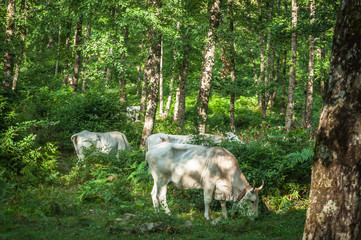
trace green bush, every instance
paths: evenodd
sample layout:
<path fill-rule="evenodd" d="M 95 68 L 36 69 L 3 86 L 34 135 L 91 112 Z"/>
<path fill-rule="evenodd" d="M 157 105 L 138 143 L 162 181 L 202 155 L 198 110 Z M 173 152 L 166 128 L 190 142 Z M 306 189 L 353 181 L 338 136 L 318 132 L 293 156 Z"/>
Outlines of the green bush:
<path fill-rule="evenodd" d="M 301 188 L 310 183 L 311 169 L 311 163 L 313 156 L 313 147 L 314 143 L 310 132 L 302 129 L 297 129 L 293 131 L 285 132 L 280 128 L 261 125 L 259 128 L 254 128 L 243 132 L 241 137 L 245 144 L 233 143 L 224 143 L 223 146 L 231 151 L 238 160 L 242 171 L 250 182 L 254 180 L 260 185 L 262 178 L 265 182 L 265 187 L 262 191 L 267 194 L 273 194 L 282 192 L 287 193 L 290 191 L 289 184 L 296 184 Z"/>
<path fill-rule="evenodd" d="M 117 158 L 115 155 L 98 154 L 90 156 L 84 159 L 85 165 L 79 167 L 74 176 L 82 182 L 79 192 L 79 199 L 82 201 L 98 201 L 105 202 L 114 201 L 116 202 L 131 201 L 134 193 L 144 187 L 144 184 L 138 184 L 142 181 L 149 182 L 150 176 L 145 166 L 146 165 L 144 153 L 140 151 L 120 151 Z"/>
<path fill-rule="evenodd" d="M 52 182 L 56 179 L 58 174 L 57 167 L 57 157 L 59 153 L 56 146 L 52 143 L 48 142 L 44 145 L 40 145 L 37 140 L 37 135 L 28 131 L 32 128 L 44 126 L 47 123 L 39 121 L 31 121 L 27 122 L 24 122 L 8 128 L 6 132 L 0 133 L 0 166 L 3 170 L 3 175 L 4 177 L 13 181 L 19 177 L 21 178 L 21 182 L 25 184 L 34 184 L 44 182 Z"/>

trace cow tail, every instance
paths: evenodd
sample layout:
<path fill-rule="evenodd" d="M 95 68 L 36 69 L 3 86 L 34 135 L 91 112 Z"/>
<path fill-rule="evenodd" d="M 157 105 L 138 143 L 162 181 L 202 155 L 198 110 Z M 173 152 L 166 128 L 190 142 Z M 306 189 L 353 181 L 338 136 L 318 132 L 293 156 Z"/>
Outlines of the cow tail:
<path fill-rule="evenodd" d="M 125 135 L 122 133 L 122 137 L 125 143 L 125 146 L 127 150 L 129 147 L 129 143 Z"/>
<path fill-rule="evenodd" d="M 78 136 L 77 135 L 73 135 L 72 137 L 71 135 L 71 141 L 73 142 L 76 153 L 79 159 L 78 143 Z"/>

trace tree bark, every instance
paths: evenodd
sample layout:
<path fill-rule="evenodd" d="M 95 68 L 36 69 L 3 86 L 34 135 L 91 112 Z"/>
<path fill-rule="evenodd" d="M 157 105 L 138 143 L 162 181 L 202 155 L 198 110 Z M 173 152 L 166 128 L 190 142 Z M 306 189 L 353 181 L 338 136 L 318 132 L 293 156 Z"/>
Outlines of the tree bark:
<path fill-rule="evenodd" d="M 305 127 L 308 128 L 312 128 L 313 124 L 312 125 L 313 101 L 313 95 L 314 75 L 314 38 L 312 34 L 312 32 L 309 36 L 309 65 L 308 63 L 309 72 L 307 88 L 307 94 L 305 110 Z M 310 21 L 311 27 L 315 20 L 315 0 L 311 0 L 310 3 L 310 17 L 311 19 Z"/>
<path fill-rule="evenodd" d="M 71 66 L 69 61 L 70 57 L 69 52 L 70 54 L 70 43 L 71 37 L 70 39 L 71 33 L 71 29 L 72 21 L 69 21 L 67 24 L 66 32 L 65 49 L 65 54 L 64 52 L 65 57 L 65 61 L 64 65 L 63 74 L 62 84 L 65 85 L 69 82 L 69 83 L 72 82 L 67 80 L 71 78 L 71 74 L 68 72 Z"/>
<path fill-rule="evenodd" d="M 55 71 L 54 75 L 55 73 L 55 77 L 58 74 L 59 70 L 59 62 L 60 54 L 61 38 L 61 24 L 59 24 L 58 34 L 57 49 L 56 60 Z"/>
<path fill-rule="evenodd" d="M 82 19 L 80 19 L 77 21 L 77 25 L 75 35 L 75 41 L 74 45 L 75 51 L 74 72 L 72 80 L 71 85 L 70 85 L 74 92 L 76 92 L 78 87 L 80 69 L 81 65 L 81 50 L 82 44 L 81 46 L 82 34 Z"/>
<path fill-rule="evenodd" d="M 163 107 L 164 103 L 163 98 L 163 65 L 163 39 L 162 37 L 161 44 L 160 62 L 160 71 L 159 88 L 159 117 L 162 118 L 163 116 Z"/>
<path fill-rule="evenodd" d="M 230 49 L 230 83 L 231 87 L 230 94 L 230 127 L 232 132 L 236 132 L 235 125 L 235 69 L 234 48 L 234 38 L 233 33 L 234 29 L 234 25 L 233 4 L 233 0 L 229 0 L 228 3 L 229 10 L 230 14 L 230 32 L 231 36 Z"/>
<path fill-rule="evenodd" d="M 164 113 L 162 117 L 165 119 L 168 117 L 172 101 L 174 89 L 174 77 L 173 75 L 170 81 L 170 88 L 167 100 L 167 103 L 166 104 Z"/>
<path fill-rule="evenodd" d="M 215 50 L 216 45 L 215 40 L 215 29 L 219 27 L 220 14 L 221 0 L 215 0 L 211 7 L 208 11 L 210 15 L 209 21 L 210 27 L 207 35 L 207 39 L 204 50 L 203 57 L 202 69 L 200 79 L 200 86 L 197 101 L 198 125 L 198 133 L 206 133 L 206 128 L 207 112 L 210 93 L 212 75 L 213 71 Z"/>
<path fill-rule="evenodd" d="M 83 41 L 83 46 L 85 42 L 89 41 L 89 40 L 91 36 L 91 28 L 92 30 L 91 21 L 91 16 L 90 14 L 86 27 L 85 35 L 86 34 Z M 83 73 L 87 71 L 88 70 L 88 66 L 89 58 L 85 58 L 83 61 L 86 68 L 84 66 L 82 69 L 82 75 L 84 76 L 84 74 Z M 82 82 L 82 92 L 85 92 L 87 87 L 87 77 L 86 77 L 83 78 Z"/>
<path fill-rule="evenodd" d="M 7 90 L 11 89 L 12 85 L 13 76 L 14 64 L 15 55 L 14 51 L 13 40 L 15 28 L 15 5 L 16 1 L 14 0 L 9 0 L 8 2 L 7 15 L 6 27 L 5 38 L 5 53 L 3 57 L 3 66 L 5 75 L 3 80 L 2 81 L 2 86 L 3 90 L 7 91 Z"/>
<path fill-rule="evenodd" d="M 260 98 L 262 113 L 262 121 L 265 121 L 266 117 L 265 111 L 267 108 L 266 103 L 267 105 L 266 99 L 265 84 L 266 86 L 265 67 L 265 63 L 264 58 L 265 60 L 264 45 L 264 36 L 263 32 L 264 26 L 263 28 L 262 8 L 262 4 L 261 0 L 258 0 L 259 21 L 259 28 L 260 34 L 259 32 L 260 52 L 260 72 L 261 92 L 261 100 Z"/>
<path fill-rule="evenodd" d="M 148 70 L 148 58 L 145 62 L 144 70 L 143 74 L 142 89 L 141 94 L 140 107 L 142 115 L 143 116 L 145 116 L 146 104 L 147 99 L 147 95 L 148 91 L 147 92 L 148 80 L 147 74 Z"/>
<path fill-rule="evenodd" d="M 360 66 L 361 60 L 361 4 L 351 0 L 341 0 L 338 14 L 334 31 L 333 43 L 329 74 L 325 87 L 324 103 L 319 124 L 318 133 L 316 138 L 315 155 L 313 161 L 310 197 L 303 237 L 304 240 L 330 239 L 351 240 L 361 239 L 361 143 L 361 70 Z"/>
<path fill-rule="evenodd" d="M 186 89 L 188 73 L 189 63 L 189 54 L 190 48 L 189 37 L 190 37 L 187 33 L 184 37 L 183 42 L 185 42 L 184 50 L 183 55 L 182 66 L 180 78 L 178 82 L 177 89 L 176 102 L 178 102 L 178 105 L 177 110 L 175 107 L 174 121 L 176 121 L 178 126 L 177 128 L 179 132 L 180 132 L 183 126 L 185 116 L 186 98 Z"/>
<path fill-rule="evenodd" d="M 140 147 L 143 148 L 148 137 L 152 134 L 154 126 L 155 119 L 157 107 L 158 93 L 160 74 L 160 69 L 161 47 L 161 36 L 156 29 L 154 25 L 153 28 L 150 32 L 149 37 L 151 46 L 150 47 L 150 55 L 148 58 L 147 76 L 149 80 L 149 82 L 147 108 L 145 115 L 145 119 L 141 142 L 140 143 Z M 148 2 L 152 7 L 156 8 L 160 8 L 161 6 L 160 0 L 152 0 Z"/>
<path fill-rule="evenodd" d="M 142 64 L 139 64 L 139 66 L 137 66 L 138 74 L 137 85 L 136 96 L 139 97 L 140 93 L 140 88 L 142 76 Z"/>
<path fill-rule="evenodd" d="M 282 89 L 281 102 L 281 106 L 280 115 L 283 116 L 285 115 L 286 97 L 286 82 L 287 84 L 286 77 L 286 65 L 287 51 L 285 48 L 283 52 L 282 67 Z"/>
<path fill-rule="evenodd" d="M 18 83 L 20 72 L 21 65 L 23 60 L 25 57 L 25 49 L 26 45 L 25 44 L 25 40 L 27 32 L 27 30 L 24 26 L 20 25 L 21 26 L 18 26 L 20 33 L 21 38 L 20 47 L 20 53 L 18 57 L 17 61 L 15 65 L 15 71 L 13 80 L 12 85 L 12 89 L 14 92 L 16 88 Z M 27 11 L 27 6 L 25 0 L 22 0 L 21 3 L 20 11 L 23 16 L 24 14 L 24 20 L 26 21 L 28 16 Z"/>
<path fill-rule="evenodd" d="M 292 0 L 292 28 L 291 51 L 291 58 L 289 78 L 288 97 L 285 122 L 285 129 L 290 131 L 292 123 L 294 115 L 294 94 L 296 79 L 296 74 L 297 52 L 297 35 L 296 31 L 297 23 L 297 0 Z"/>
<path fill-rule="evenodd" d="M 125 103 L 127 101 L 126 92 L 126 73 L 127 69 L 126 56 L 126 50 L 123 50 L 120 61 L 121 61 L 123 69 L 122 70 L 120 73 L 119 82 L 120 89 L 119 92 L 120 101 L 121 103 Z M 124 30 L 124 47 L 126 48 L 128 42 L 129 34 L 129 28 L 127 25 Z"/>

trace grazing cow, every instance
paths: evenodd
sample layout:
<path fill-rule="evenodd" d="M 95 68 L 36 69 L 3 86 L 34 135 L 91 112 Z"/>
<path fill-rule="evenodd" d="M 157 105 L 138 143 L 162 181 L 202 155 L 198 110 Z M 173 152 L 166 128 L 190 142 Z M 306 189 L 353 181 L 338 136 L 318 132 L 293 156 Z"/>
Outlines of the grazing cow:
<path fill-rule="evenodd" d="M 221 147 L 209 147 L 187 144 L 180 144 L 163 142 L 152 147 L 146 154 L 146 158 L 152 175 L 154 180 L 154 185 L 151 194 L 154 207 L 157 212 L 159 212 L 159 203 L 168 215 L 170 212 L 166 200 L 167 185 L 171 182 L 178 188 L 183 189 L 203 189 L 204 193 L 204 197 L 205 211 L 204 215 L 207 220 L 210 220 L 210 205 L 213 198 L 220 201 L 222 209 L 222 214 L 224 218 L 228 217 L 226 206 L 226 201 L 239 201 L 238 206 L 245 202 L 251 207 L 245 211 L 249 216 L 258 214 L 258 191 L 262 189 L 263 185 L 258 188 L 251 187 L 242 173 L 233 154 Z"/>
<path fill-rule="evenodd" d="M 207 140 L 215 144 L 219 144 L 223 141 L 236 141 L 242 143 L 243 143 L 235 134 L 231 133 L 226 133 L 226 137 L 224 137 L 217 135 L 210 134 L 190 135 L 173 135 L 162 133 L 158 133 L 150 136 L 148 138 L 146 142 L 146 151 L 147 151 L 154 146 L 162 142 L 162 139 L 168 140 L 169 142 L 174 143 L 182 143 L 184 144 L 189 143 L 193 143 L 197 138 L 198 137 L 204 140 Z"/>
<path fill-rule="evenodd" d="M 96 132 L 90 132 L 85 130 L 81 132 L 71 136 L 71 141 L 73 142 L 75 150 L 80 161 L 83 161 L 85 156 L 84 152 L 93 146 L 96 149 L 103 153 L 109 154 L 111 152 L 116 152 L 120 150 L 124 150 L 128 148 L 129 144 L 126 137 L 123 133 L 115 131 L 111 132 L 102 133 Z"/>
<path fill-rule="evenodd" d="M 132 118 L 133 121 L 139 121 L 140 112 L 141 110 L 140 106 L 130 106 L 126 107 L 126 113 L 129 118 Z"/>

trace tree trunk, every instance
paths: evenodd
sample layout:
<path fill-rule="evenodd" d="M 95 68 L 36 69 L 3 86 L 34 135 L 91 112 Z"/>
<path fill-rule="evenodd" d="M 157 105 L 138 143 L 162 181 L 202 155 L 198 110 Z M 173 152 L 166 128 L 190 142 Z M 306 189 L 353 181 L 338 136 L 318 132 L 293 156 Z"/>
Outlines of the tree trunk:
<path fill-rule="evenodd" d="M 252 66 L 254 78 L 254 82 L 257 90 L 256 89 L 257 95 L 257 105 L 258 107 L 261 106 L 261 95 L 259 91 L 259 83 L 256 67 L 255 57 L 252 57 Z M 252 49 L 251 50 L 252 52 Z"/>
<path fill-rule="evenodd" d="M 285 129 L 290 131 L 292 123 L 294 114 L 294 94 L 296 78 L 297 48 L 297 35 L 296 31 L 297 23 L 297 0 L 292 0 L 292 28 L 291 51 L 291 58 L 289 78 L 288 97 L 285 122 Z"/>
<path fill-rule="evenodd" d="M 198 95 L 197 100 L 198 124 L 198 133 L 206 133 L 206 128 L 207 112 L 210 93 L 212 75 L 213 71 L 215 50 L 216 45 L 215 40 L 215 29 L 219 27 L 220 14 L 221 0 L 215 0 L 212 5 L 208 12 L 209 12 L 210 16 L 209 21 L 210 27 L 207 35 L 207 39 L 204 50 L 203 57 L 202 69 L 200 79 L 200 86 Z"/>
<path fill-rule="evenodd" d="M 283 53 L 282 68 L 282 90 L 281 103 L 281 107 L 280 114 L 281 116 L 285 115 L 286 96 L 286 66 L 287 50 L 285 49 Z"/>
<path fill-rule="evenodd" d="M 18 59 L 15 65 L 15 71 L 13 80 L 12 85 L 12 90 L 15 91 L 16 87 L 17 86 L 20 73 L 20 70 L 22 62 L 25 57 L 25 40 L 27 32 L 26 28 L 25 27 L 21 25 L 19 28 L 21 38 L 20 47 L 20 53 L 18 57 Z M 24 15 L 24 20 L 26 21 L 28 16 L 27 12 L 27 8 L 25 0 L 22 0 L 21 3 L 20 11 L 21 15 Z"/>
<path fill-rule="evenodd" d="M 120 101 L 122 103 L 123 103 L 127 101 L 126 92 L 126 74 L 127 68 L 126 50 L 123 50 L 120 61 L 123 68 L 121 73 L 120 71 L 119 83 L 120 89 L 119 91 Z M 128 43 L 129 33 L 129 28 L 130 27 L 126 26 L 124 32 L 124 45 L 125 49 Z"/>
<path fill-rule="evenodd" d="M 140 110 L 143 117 L 145 115 L 145 111 L 147 98 L 147 93 L 148 79 L 147 75 L 148 69 L 148 60 L 146 60 L 144 68 L 143 78 L 142 85 L 141 97 L 140 104 Z"/>
<path fill-rule="evenodd" d="M 83 44 L 90 39 L 91 35 L 91 16 L 90 14 L 88 21 L 85 32 L 86 34 L 84 38 Z M 87 77 L 84 77 L 82 83 L 82 92 L 85 92 L 87 87 Z M 81 68 L 83 69 L 82 74 L 87 71 L 88 69 L 88 63 L 89 59 L 87 58 L 85 58 L 83 62 L 86 67 Z"/>
<path fill-rule="evenodd" d="M 140 93 L 140 87 L 142 76 L 142 64 L 139 64 L 139 66 L 137 66 L 138 74 L 137 85 L 136 96 L 139 97 Z"/>
<path fill-rule="evenodd" d="M 309 204 L 304 231 L 303 240 L 318 239 L 352 240 L 361 239 L 361 147 L 361 98 L 361 70 L 360 66 L 361 60 L 361 4 L 357 4 L 352 0 L 341 0 L 334 33 L 329 75 L 325 87 L 324 103 L 319 125 L 312 168 L 312 178 Z"/>
<path fill-rule="evenodd" d="M 275 83 L 279 83 L 279 79 L 280 63 L 281 53 L 279 50 L 276 62 L 276 66 L 275 71 L 274 81 Z M 271 107 L 273 107 L 275 103 L 277 94 L 277 89 L 273 88 L 271 89 L 271 93 L 269 94 L 268 105 Z"/>
<path fill-rule="evenodd" d="M 55 73 L 55 77 L 58 73 L 59 69 L 59 62 L 60 54 L 61 38 L 61 24 L 59 24 L 58 36 L 57 47 L 56 62 L 55 71 L 54 75 Z"/>
<path fill-rule="evenodd" d="M 162 117 L 165 119 L 168 117 L 172 101 L 174 89 L 174 76 L 172 76 L 170 83 L 170 89 L 169 94 L 168 96 L 166 105 L 164 113 Z"/>
<path fill-rule="evenodd" d="M 15 52 L 13 44 L 13 40 L 15 28 L 15 5 L 16 1 L 14 0 L 9 0 L 8 2 L 7 15 L 6 27 L 5 38 L 5 53 L 3 57 L 3 62 L 4 74 L 5 74 L 4 78 L 2 82 L 2 86 L 3 90 L 8 90 L 12 88 L 13 72 L 14 66 Z"/>
<path fill-rule="evenodd" d="M 67 24 L 66 32 L 65 49 L 65 61 L 64 65 L 63 74 L 62 84 L 65 85 L 68 83 L 69 76 L 71 76 L 72 75 L 68 72 L 71 66 L 70 65 L 69 58 L 70 60 L 70 43 L 71 37 L 70 39 L 71 33 L 71 27 L 72 23 L 70 20 Z"/>
<path fill-rule="evenodd" d="M 262 117 L 262 121 L 265 121 L 266 117 L 266 113 L 265 110 L 267 106 L 265 91 L 266 80 L 265 75 L 265 63 L 264 58 L 265 60 L 264 45 L 264 38 L 263 29 L 264 29 L 262 21 L 263 21 L 262 16 L 262 4 L 261 0 L 258 0 L 259 21 L 259 28 L 260 34 L 259 32 L 260 50 L 260 72 L 261 92 L 261 101 Z"/>
<path fill-rule="evenodd" d="M 234 48 L 234 38 L 233 34 L 234 26 L 233 3 L 233 0 L 229 0 L 228 3 L 230 15 L 230 32 L 231 36 L 230 49 L 230 76 L 231 80 L 230 85 L 231 85 L 230 96 L 230 127 L 232 132 L 236 132 L 235 125 L 235 69 Z"/>
<path fill-rule="evenodd" d="M 186 101 L 185 103 L 186 97 L 186 89 L 188 73 L 189 63 L 189 54 L 190 48 L 189 37 L 190 37 L 187 33 L 182 41 L 185 42 L 182 65 L 181 73 L 179 81 L 178 81 L 176 102 L 178 102 L 178 106 L 175 110 L 174 121 L 176 121 L 178 126 L 177 128 L 179 132 L 180 132 L 183 126 L 185 115 Z"/>
<path fill-rule="evenodd" d="M 313 95 L 314 75 L 314 38 L 312 34 L 310 34 L 309 39 L 309 65 L 308 63 L 309 72 L 307 88 L 307 98 L 306 105 L 305 110 L 306 108 L 305 121 L 305 127 L 308 128 L 312 128 L 313 124 L 312 123 L 313 103 Z M 315 20 L 315 0 L 311 0 L 310 3 L 310 17 L 311 19 L 310 21 L 311 27 Z"/>
<path fill-rule="evenodd" d="M 157 107 L 158 93 L 160 74 L 160 69 L 161 47 L 161 37 L 154 25 L 153 28 L 150 32 L 149 37 L 151 46 L 150 49 L 150 55 L 148 58 L 147 76 L 149 80 L 148 98 L 147 105 L 147 109 L 145 115 L 145 119 L 141 142 L 140 143 L 140 147 L 143 148 L 148 137 L 152 134 L 154 126 L 155 119 Z M 160 8 L 161 6 L 160 0 L 152 0 L 148 3 L 155 8 Z"/>
<path fill-rule="evenodd" d="M 163 73 L 162 75 L 163 69 L 163 39 L 162 37 L 161 44 L 161 48 L 160 65 L 160 71 L 159 88 L 159 117 L 162 118 L 163 116 L 163 107 L 164 103 L 163 98 Z"/>
<path fill-rule="evenodd" d="M 77 23 L 77 25 L 75 33 L 75 41 L 74 45 L 75 51 L 74 72 L 71 84 L 71 86 L 74 92 L 76 92 L 78 87 L 79 77 L 80 70 L 81 64 L 81 52 L 82 44 L 81 46 L 82 32 L 82 19 L 79 19 Z"/>

